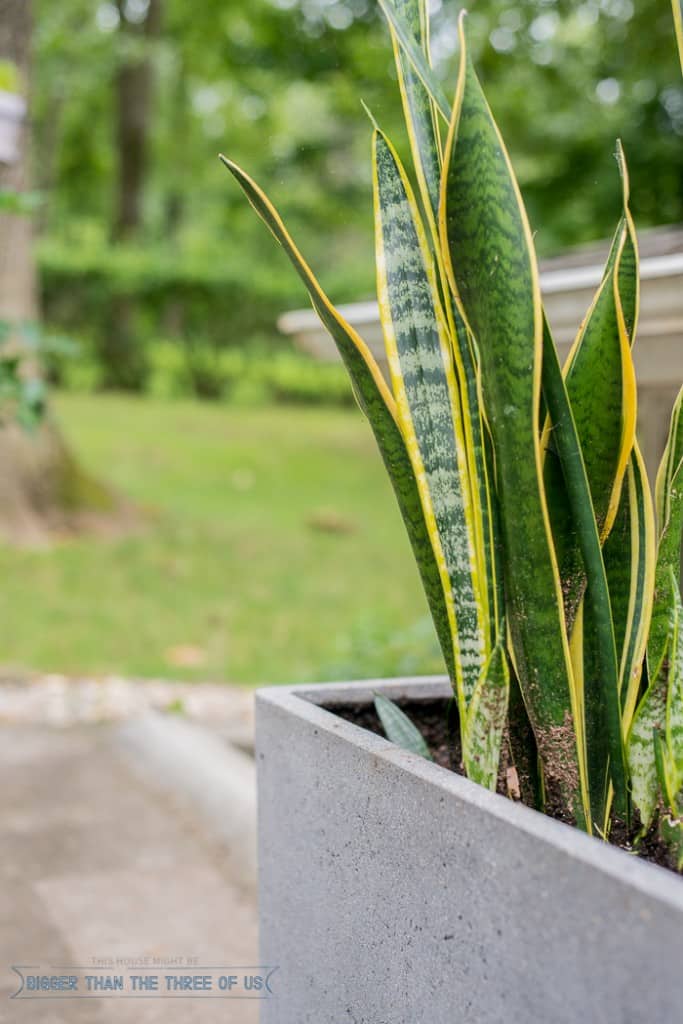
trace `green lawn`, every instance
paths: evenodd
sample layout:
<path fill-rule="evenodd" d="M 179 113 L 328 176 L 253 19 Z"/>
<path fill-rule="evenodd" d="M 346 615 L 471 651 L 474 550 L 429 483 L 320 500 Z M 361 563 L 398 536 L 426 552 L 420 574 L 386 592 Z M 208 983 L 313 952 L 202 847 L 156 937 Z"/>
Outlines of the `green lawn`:
<path fill-rule="evenodd" d="M 368 427 L 357 411 L 285 407 L 247 408 L 113 396 L 60 395 L 55 402 L 61 424 L 82 462 L 150 511 L 144 529 L 119 539 L 84 539 L 64 542 L 47 551 L 19 551 L 0 547 L 0 660 L 4 666 L 72 673 L 106 672 L 252 683 L 308 680 L 348 675 L 441 670 L 426 606 L 403 527 Z"/>

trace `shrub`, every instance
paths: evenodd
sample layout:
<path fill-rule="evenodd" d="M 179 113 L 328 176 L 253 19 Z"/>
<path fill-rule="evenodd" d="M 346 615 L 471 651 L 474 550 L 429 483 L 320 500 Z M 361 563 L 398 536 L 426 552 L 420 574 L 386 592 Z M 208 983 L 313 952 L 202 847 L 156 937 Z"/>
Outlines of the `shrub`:
<path fill-rule="evenodd" d="M 43 308 L 46 320 L 57 329 L 78 336 L 87 332 L 90 355 L 98 369 L 99 386 L 145 391 L 151 370 L 149 344 L 163 334 L 195 347 L 187 365 L 199 391 L 215 392 L 206 349 L 198 347 L 193 339 L 203 339 L 212 350 L 241 346 L 245 338 L 272 330 L 278 313 L 300 300 L 289 282 L 267 268 L 256 273 L 236 260 L 213 259 L 210 253 L 194 259 L 156 247 L 124 245 L 113 247 L 87 242 L 77 244 L 47 240 L 41 244 L 38 254 Z"/>
<path fill-rule="evenodd" d="M 342 407 L 354 407 L 355 401 L 344 367 L 334 364 L 319 364 L 311 357 L 295 351 L 277 351 L 281 341 L 256 336 L 243 346 L 222 349 L 203 338 L 195 338 L 190 342 L 161 338 L 149 342 L 147 348 L 147 369 L 144 392 L 159 398 L 197 397 L 202 399 L 234 401 L 249 405 L 268 403 Z M 101 387 L 101 372 L 97 352 L 92 342 L 84 341 L 51 349 L 48 362 L 50 381 L 68 390 L 95 391 Z"/>

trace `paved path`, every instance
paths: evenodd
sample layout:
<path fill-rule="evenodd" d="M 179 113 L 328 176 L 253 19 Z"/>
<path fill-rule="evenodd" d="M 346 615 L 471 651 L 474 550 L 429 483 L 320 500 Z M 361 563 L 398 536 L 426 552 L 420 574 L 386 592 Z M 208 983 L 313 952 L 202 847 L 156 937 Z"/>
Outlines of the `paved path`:
<path fill-rule="evenodd" d="M 8 999 L 18 980 L 9 969 L 11 964 L 88 964 L 93 957 L 198 957 L 197 964 L 257 965 L 255 909 L 251 898 L 227 876 L 225 851 L 180 804 L 129 770 L 112 735 L 117 725 L 74 725 L 58 728 L 43 724 L 4 724 L 0 727 L 0 1022 L 37 1024 L 155 1024 L 159 1022 L 250 1024 L 257 1021 L 257 1004 L 226 1000 L 115 1000 L 24 1001 Z"/>
<path fill-rule="evenodd" d="M 253 751 L 253 690 L 225 684 L 171 682 L 164 680 L 136 680 L 113 675 L 97 677 L 69 677 L 57 674 L 39 675 L 35 674 L 22 679 L 0 677 L 0 724 L 39 724 L 62 726 L 119 721 L 139 716 L 150 710 L 179 712 L 184 717 L 211 729 L 239 748 Z"/>

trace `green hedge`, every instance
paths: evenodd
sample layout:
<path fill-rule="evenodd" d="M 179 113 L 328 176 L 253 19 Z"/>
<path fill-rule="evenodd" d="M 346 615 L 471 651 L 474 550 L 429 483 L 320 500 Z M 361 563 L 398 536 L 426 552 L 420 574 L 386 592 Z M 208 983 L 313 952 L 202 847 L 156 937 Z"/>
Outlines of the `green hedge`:
<path fill-rule="evenodd" d="M 355 402 L 346 371 L 341 364 L 320 363 L 291 349 L 291 343 L 281 338 L 284 349 L 278 352 L 263 338 L 255 337 L 245 347 L 226 349 L 216 348 L 204 339 L 186 343 L 168 339 L 155 340 L 147 345 L 147 370 L 144 391 L 160 398 L 192 397 L 255 404 L 268 402 L 280 404 L 352 406 Z M 49 368 L 53 382 L 68 390 L 93 391 L 99 389 L 101 376 L 96 354 L 85 344 L 81 344 L 76 356 L 50 356 Z"/>
<path fill-rule="evenodd" d="M 101 242 L 45 239 L 37 246 L 43 315 L 50 330 L 79 340 L 79 360 L 50 359 L 52 381 L 69 387 L 109 388 L 222 398 L 236 390 L 253 391 L 276 401 L 352 403 L 350 388 L 340 367 L 322 365 L 285 351 L 292 344 L 277 335 L 275 323 L 282 311 L 305 304 L 305 295 L 285 261 L 272 260 L 270 244 L 267 259 L 259 261 L 233 250 L 194 254 L 160 246 L 106 245 Z M 364 295 L 363 283 L 343 270 L 328 285 L 339 302 Z"/>
<path fill-rule="evenodd" d="M 179 340 L 202 337 L 214 348 L 238 347 L 247 337 L 273 330 L 278 314 L 303 300 L 287 267 L 274 274 L 271 266 L 250 266 L 233 255 L 229 261 L 221 252 L 210 258 L 205 254 L 200 259 L 166 249 L 71 245 L 47 241 L 40 244 L 38 254 L 43 315 L 51 328 L 85 339 L 99 366 L 100 385 L 144 391 L 150 370 L 149 340 L 170 334 Z"/>

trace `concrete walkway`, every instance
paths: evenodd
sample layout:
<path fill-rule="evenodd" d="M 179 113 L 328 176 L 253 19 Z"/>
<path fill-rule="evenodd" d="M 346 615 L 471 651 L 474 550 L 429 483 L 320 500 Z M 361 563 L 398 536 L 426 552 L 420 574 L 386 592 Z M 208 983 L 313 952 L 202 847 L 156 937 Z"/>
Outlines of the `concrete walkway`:
<path fill-rule="evenodd" d="M 9 1000 L 18 983 L 11 964 L 87 965 L 97 958 L 190 958 L 197 964 L 258 965 L 254 899 L 228 871 L 225 846 L 181 800 L 128 766 L 116 724 L 76 724 L 65 727 L 15 722 L 0 725 L 0 1022 L 40 1024 L 153 1024 L 157 1022 L 248 1024 L 257 1021 L 258 1003 L 225 999 L 161 999 Z"/>
<path fill-rule="evenodd" d="M 151 680 L 131 679 L 114 675 L 94 677 L 69 677 L 57 674 L 32 674 L 23 679 L 0 679 L 0 724 L 39 724 L 64 727 L 72 725 L 124 721 L 139 717 L 149 711 L 175 711 L 185 719 L 210 729 L 234 746 L 247 751 L 253 751 L 254 714 L 253 691 L 247 688 L 224 684 L 171 682 L 167 680 Z"/>

